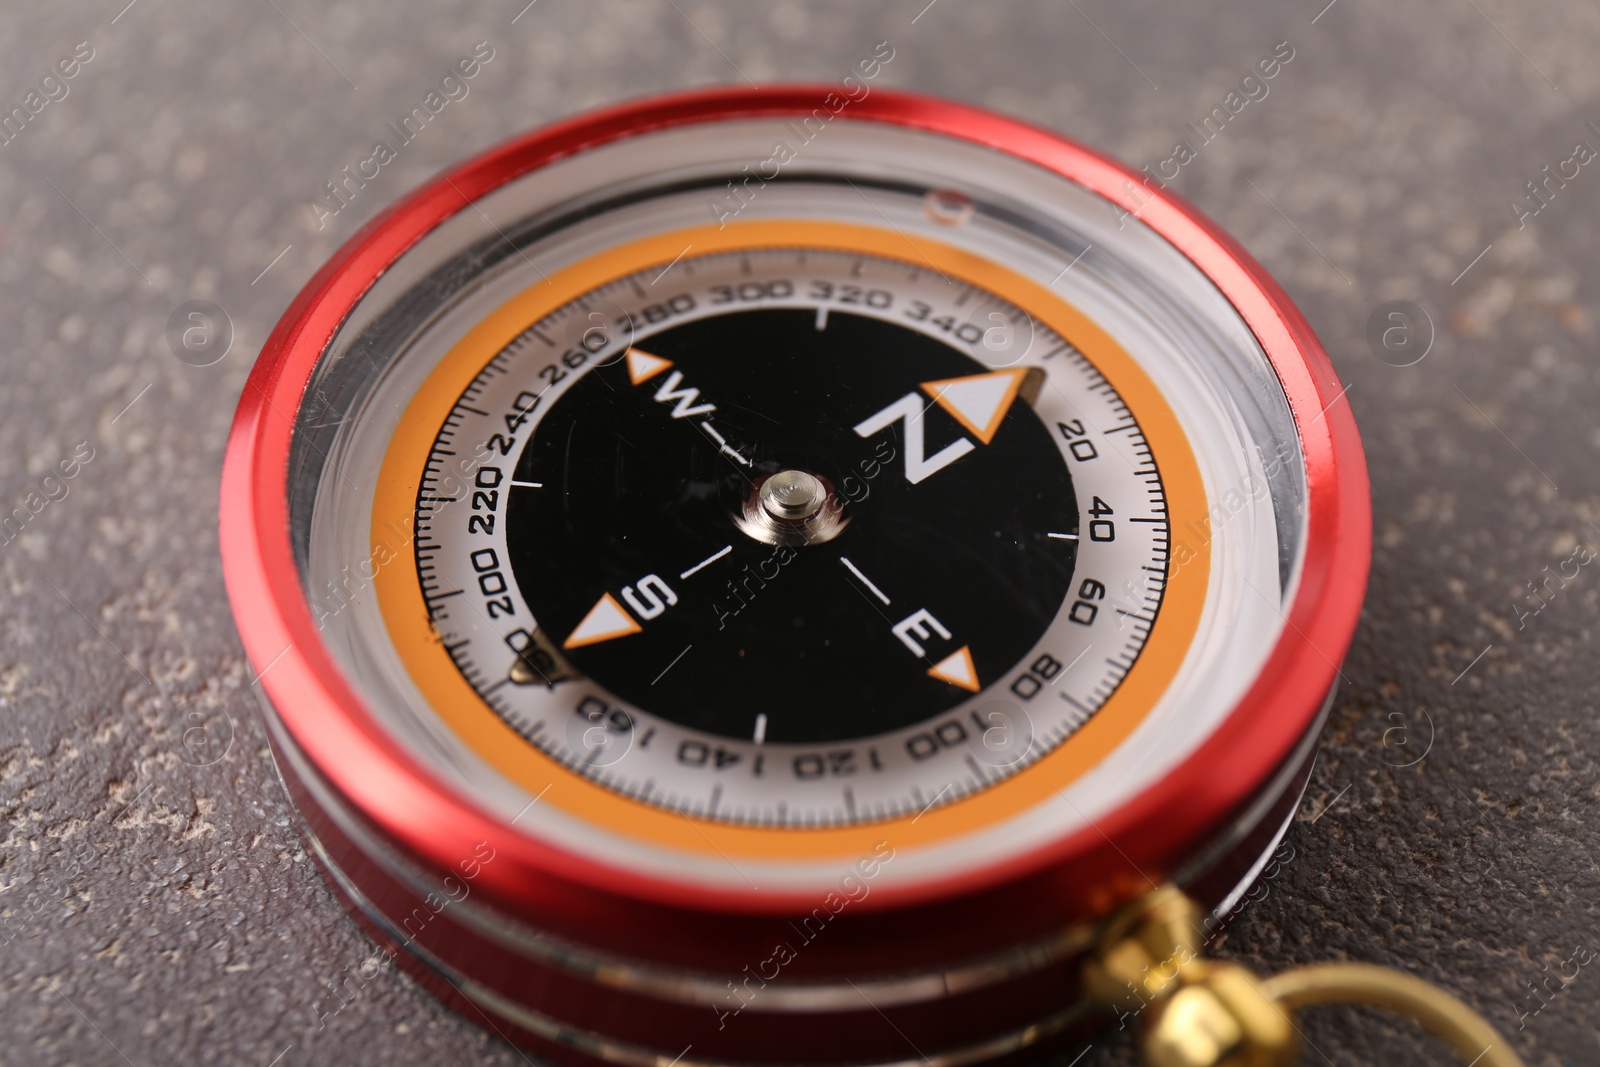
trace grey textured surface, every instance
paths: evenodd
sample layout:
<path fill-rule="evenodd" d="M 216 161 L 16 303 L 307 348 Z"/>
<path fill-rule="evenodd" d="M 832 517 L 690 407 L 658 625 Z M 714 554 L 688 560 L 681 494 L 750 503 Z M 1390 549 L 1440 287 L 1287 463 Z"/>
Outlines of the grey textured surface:
<path fill-rule="evenodd" d="M 0 1062 L 11 1064 L 521 1063 L 521 1057 L 387 970 L 321 1030 L 330 982 L 373 952 L 322 885 L 289 822 L 231 623 L 217 559 L 215 488 L 229 417 L 253 355 L 300 284 L 364 218 L 444 165 L 523 129 L 594 105 L 684 85 L 831 78 L 887 38 L 897 47 L 882 81 L 1018 113 L 1141 164 L 1162 160 L 1257 58 L 1287 39 L 1297 51 L 1174 186 L 1229 229 L 1283 282 L 1332 352 L 1363 430 L 1374 480 L 1376 562 L 1367 609 L 1335 708 L 1293 853 L 1225 941 L 1230 953 L 1266 969 L 1334 956 L 1388 963 L 1449 984 L 1509 1034 L 1531 1065 L 1600 1063 L 1600 965 L 1536 1000 L 1528 987 L 1561 971 L 1576 946 L 1600 950 L 1595 643 L 1600 565 L 1571 578 L 1530 615 L 1529 586 L 1600 543 L 1600 169 L 1586 167 L 1519 231 L 1510 201 L 1580 141 L 1600 147 L 1600 7 L 1578 0 L 1325 0 L 1180 4 L 523 3 L 124 0 L 10 6 L 0 15 L 0 99 L 9 109 L 80 40 L 95 56 L 0 154 L 0 512 L 61 493 L 43 480 L 84 441 L 94 453 L 65 492 L 0 547 Z M 474 83 L 351 207 L 318 233 L 306 203 L 477 41 L 490 41 L 496 56 Z M 1412 1027 L 1358 1010 L 1309 1016 L 1307 1063 L 1439 1063 L 1446 1055 Z M 1426 360 L 1398 369 L 1375 358 L 1363 338 L 1368 315 L 1383 300 L 1419 302 L 1438 327 Z M 172 357 L 164 336 L 168 314 L 188 299 L 225 306 L 237 331 L 230 355 L 197 369 Z M 1099 1040 L 1081 1066 L 1132 1063 L 1127 1042 Z"/>

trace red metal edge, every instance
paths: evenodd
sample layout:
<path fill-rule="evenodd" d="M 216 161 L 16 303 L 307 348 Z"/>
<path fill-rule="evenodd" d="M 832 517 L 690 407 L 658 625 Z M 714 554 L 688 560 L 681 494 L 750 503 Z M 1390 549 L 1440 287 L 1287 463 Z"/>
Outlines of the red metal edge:
<path fill-rule="evenodd" d="M 247 653 L 285 726 L 340 793 L 422 862 L 447 871 L 480 840 L 493 839 L 503 859 L 484 871 L 484 889 L 513 909 L 543 913 L 567 900 L 577 912 L 608 921 L 659 923 L 677 913 L 779 914 L 813 906 L 810 896 L 706 887 L 617 869 L 514 832 L 443 783 L 386 735 L 323 646 L 300 583 L 289 539 L 287 473 L 292 418 L 320 352 L 371 283 L 423 235 L 476 199 L 529 171 L 589 147 L 654 130 L 730 119 L 808 114 L 834 89 L 826 85 L 711 89 L 628 103 L 526 134 L 449 170 L 382 213 L 350 239 L 300 292 L 266 342 L 241 397 L 223 465 L 220 539 L 226 583 Z M 862 911 L 970 903 L 1020 908 L 1046 923 L 1101 914 L 1165 876 L 1261 787 L 1311 727 L 1353 635 L 1365 589 L 1371 542 L 1367 473 L 1354 421 L 1328 357 L 1287 295 L 1237 243 L 1171 191 L 1144 188 L 1137 173 L 1060 135 L 962 104 L 878 89 L 835 116 L 923 130 L 987 146 L 1045 168 L 1118 203 L 1132 181 L 1147 197 L 1138 217 L 1198 266 L 1247 321 L 1279 376 L 1298 425 L 1308 473 L 1307 549 L 1283 634 L 1251 689 L 1211 738 L 1160 782 L 1089 829 L 1000 864 L 917 885 L 880 887 Z"/>

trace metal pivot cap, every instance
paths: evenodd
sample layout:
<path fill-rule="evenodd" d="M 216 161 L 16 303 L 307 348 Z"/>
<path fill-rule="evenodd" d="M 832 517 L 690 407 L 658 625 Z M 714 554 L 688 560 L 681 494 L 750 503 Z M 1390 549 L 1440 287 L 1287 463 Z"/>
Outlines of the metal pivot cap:
<path fill-rule="evenodd" d="M 822 508 L 828 497 L 828 490 L 818 478 L 804 471 L 789 469 L 774 474 L 763 483 L 760 496 L 763 509 L 774 518 L 789 521 L 799 521 L 809 518 Z"/>
<path fill-rule="evenodd" d="M 831 484 L 825 476 L 787 467 L 767 477 L 747 495 L 734 519 L 739 528 L 749 536 L 764 543 L 797 547 L 817 545 L 836 537 L 849 523 Z"/>

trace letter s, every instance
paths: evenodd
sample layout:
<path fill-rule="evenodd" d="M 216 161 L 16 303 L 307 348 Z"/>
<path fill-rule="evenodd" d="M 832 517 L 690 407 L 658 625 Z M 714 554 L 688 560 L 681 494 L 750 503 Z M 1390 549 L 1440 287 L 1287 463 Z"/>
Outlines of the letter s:
<path fill-rule="evenodd" d="M 623 587 L 622 592 L 623 599 L 644 621 L 655 618 L 664 612 L 668 606 L 676 605 L 678 597 L 659 575 L 651 574 L 640 579 L 636 589 L 631 586 Z"/>

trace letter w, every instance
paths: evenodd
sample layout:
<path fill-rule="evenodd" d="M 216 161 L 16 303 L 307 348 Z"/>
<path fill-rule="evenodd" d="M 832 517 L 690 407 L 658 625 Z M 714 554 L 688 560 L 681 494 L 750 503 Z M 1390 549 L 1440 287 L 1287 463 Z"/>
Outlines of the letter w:
<path fill-rule="evenodd" d="M 972 441 L 962 436 L 930 458 L 925 457 L 924 425 L 922 419 L 925 408 L 921 397 L 913 391 L 856 425 L 853 430 L 860 436 L 866 439 L 898 420 L 904 420 L 905 426 L 904 450 L 906 462 L 906 476 L 909 483 L 916 484 L 959 459 L 975 447 Z"/>
<path fill-rule="evenodd" d="M 698 388 L 679 388 L 682 380 L 681 372 L 673 371 L 655 393 L 654 399 L 658 402 L 675 404 L 671 417 L 677 419 L 707 414 L 717 409 L 714 404 L 695 404 L 698 394 Z"/>

